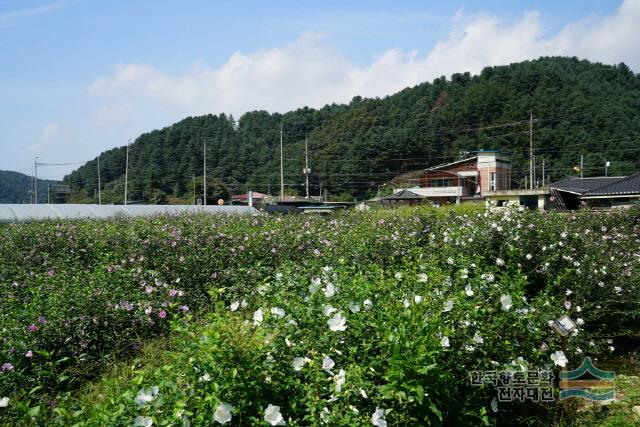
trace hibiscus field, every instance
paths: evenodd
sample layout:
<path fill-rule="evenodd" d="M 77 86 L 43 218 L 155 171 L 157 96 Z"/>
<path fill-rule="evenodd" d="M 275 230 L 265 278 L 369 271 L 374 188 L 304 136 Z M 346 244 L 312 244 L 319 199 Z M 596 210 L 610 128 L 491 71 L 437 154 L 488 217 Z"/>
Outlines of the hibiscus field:
<path fill-rule="evenodd" d="M 632 408 L 639 405 L 636 350 L 640 347 L 640 211 L 556 213 L 419 208 L 328 217 L 283 216 L 219 216 L 203 215 L 0 225 L 0 425 L 94 426 L 326 425 L 330 426 L 513 425 L 633 425 L 639 421 Z M 577 368 L 588 355 L 597 367 L 616 371 L 616 401 L 604 407 L 572 398 L 567 417 L 558 398 L 559 367 Z M 500 401 L 494 383 L 472 384 L 473 372 L 494 370 L 516 379 L 521 372 L 551 372 L 551 401 L 527 399 Z M 578 324 L 569 337 L 566 354 L 549 322 L 566 314 Z"/>

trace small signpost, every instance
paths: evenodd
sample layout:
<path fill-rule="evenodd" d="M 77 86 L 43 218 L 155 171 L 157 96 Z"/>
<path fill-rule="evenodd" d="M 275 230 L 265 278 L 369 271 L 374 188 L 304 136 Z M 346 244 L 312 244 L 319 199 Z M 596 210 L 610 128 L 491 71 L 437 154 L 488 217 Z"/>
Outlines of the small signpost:
<path fill-rule="evenodd" d="M 563 315 L 558 319 L 553 321 L 550 325 L 559 336 L 560 334 L 561 340 L 562 352 L 567 356 L 567 343 L 568 337 L 573 331 L 577 329 L 577 325 L 568 315 Z M 568 400 L 564 399 L 563 402 L 563 412 L 565 416 L 568 415 L 569 410 L 568 405 Z M 563 367 L 561 367 L 561 371 L 566 373 L 567 369 L 566 365 Z"/>

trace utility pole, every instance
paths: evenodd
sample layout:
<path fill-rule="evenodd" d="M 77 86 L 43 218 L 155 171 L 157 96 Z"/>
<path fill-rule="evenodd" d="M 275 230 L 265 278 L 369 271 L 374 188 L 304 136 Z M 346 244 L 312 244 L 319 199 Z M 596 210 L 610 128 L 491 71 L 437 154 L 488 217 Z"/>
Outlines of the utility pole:
<path fill-rule="evenodd" d="M 533 189 L 534 185 L 533 184 L 534 180 L 533 173 L 533 145 L 532 140 L 533 140 L 532 136 L 533 132 L 533 117 L 532 112 L 530 112 L 530 116 L 529 143 L 529 181 L 530 189 Z"/>
<path fill-rule="evenodd" d="M 580 158 L 580 177 L 583 178 L 583 169 L 584 165 L 583 158 L 585 156 L 581 155 Z"/>
<path fill-rule="evenodd" d="M 100 156 L 98 156 L 98 204 L 101 205 L 101 185 L 100 166 Z"/>
<path fill-rule="evenodd" d="M 324 183 L 320 182 L 319 200 L 322 201 L 322 193 L 323 195 L 322 190 L 323 184 Z"/>
<path fill-rule="evenodd" d="M 125 174 L 125 178 L 124 199 L 124 205 L 127 205 L 127 199 L 128 193 L 127 195 L 128 185 L 128 173 L 129 153 L 130 140 L 129 138 L 127 145 L 126 153 Z"/>
<path fill-rule="evenodd" d="M 309 199 L 309 175 L 311 171 L 310 170 L 308 166 L 308 142 L 306 136 L 305 138 L 305 167 L 304 171 L 306 180 L 306 199 Z"/>
<path fill-rule="evenodd" d="M 48 184 L 47 199 L 47 204 L 50 204 L 50 184 Z"/>
<path fill-rule="evenodd" d="M 37 169 L 38 165 L 37 161 L 38 157 L 35 157 L 34 162 L 34 203 L 37 204 L 38 204 L 38 200 L 37 181 Z"/>
<path fill-rule="evenodd" d="M 534 154 L 533 159 L 533 172 L 534 188 L 537 188 L 538 186 L 536 169 L 536 157 Z"/>
<path fill-rule="evenodd" d="M 543 157 L 542 164 L 542 186 L 544 187 L 546 185 L 545 170 L 545 160 Z"/>
<path fill-rule="evenodd" d="M 203 205 L 207 205 L 206 196 L 207 198 L 207 190 L 206 169 L 206 140 L 205 138 L 203 145 L 203 156 L 204 160 L 203 165 Z"/>
<path fill-rule="evenodd" d="M 196 185 L 195 174 L 193 174 L 193 196 L 192 203 L 196 204 L 196 188 L 195 190 Z"/>
<path fill-rule="evenodd" d="M 280 131 L 280 182 L 281 186 L 280 191 L 280 202 L 282 203 L 284 199 L 284 177 L 283 154 L 283 124 L 281 120 Z"/>

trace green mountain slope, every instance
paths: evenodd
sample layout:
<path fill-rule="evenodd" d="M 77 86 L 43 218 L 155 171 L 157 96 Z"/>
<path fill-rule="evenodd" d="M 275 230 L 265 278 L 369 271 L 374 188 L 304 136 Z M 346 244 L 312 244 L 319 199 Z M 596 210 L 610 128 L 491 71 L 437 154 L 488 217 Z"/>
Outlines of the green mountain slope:
<path fill-rule="evenodd" d="M 4 171 L 0 170 L 0 203 L 30 203 L 31 199 L 31 177 L 21 173 L 10 171 Z M 49 184 L 55 184 L 60 182 L 55 181 L 38 179 L 38 199 L 39 203 L 47 203 L 47 192 Z"/>
<path fill-rule="evenodd" d="M 640 77 L 623 64 L 613 66 L 555 57 L 484 69 L 479 75 L 455 74 L 449 79 L 443 77 L 380 99 L 354 98 L 349 105 L 329 105 L 318 110 L 305 107 L 285 114 L 272 114 L 262 111 L 245 113 L 238 121 L 223 114 L 187 118 L 171 126 L 141 135 L 130 148 L 129 199 L 151 203 L 166 203 L 172 196 L 191 201 L 193 192 L 200 194 L 203 170 L 203 143 L 207 142 L 207 175 L 212 199 L 249 189 L 277 194 L 279 190 L 279 143 L 281 122 L 283 126 L 286 192 L 290 194 L 303 194 L 304 138 L 309 140 L 312 194 L 317 194 L 321 187 L 336 195 L 364 197 L 375 193 L 379 185 L 404 172 L 450 161 L 480 148 L 498 148 L 511 153 L 514 163 L 514 185 L 522 185 L 528 173 L 529 117 L 533 114 L 533 143 L 539 177 L 543 159 L 546 174 L 554 180 L 573 174 L 583 154 L 585 176 L 604 174 L 605 160 L 611 161 L 609 175 L 635 172 L 640 165 Z M 126 147 L 118 147 L 102 154 L 103 201 L 120 203 L 123 197 Z M 65 177 L 65 181 L 73 186 L 75 201 L 90 201 L 97 183 L 96 159 Z"/>

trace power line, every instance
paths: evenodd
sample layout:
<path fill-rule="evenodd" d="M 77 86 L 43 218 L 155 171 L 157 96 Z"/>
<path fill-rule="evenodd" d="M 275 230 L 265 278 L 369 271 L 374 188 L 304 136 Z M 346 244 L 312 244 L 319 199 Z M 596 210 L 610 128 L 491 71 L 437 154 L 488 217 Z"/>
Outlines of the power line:
<path fill-rule="evenodd" d="M 490 125 L 479 124 L 455 128 L 439 128 L 434 125 L 418 128 L 408 132 L 388 124 L 368 125 L 367 129 L 375 135 L 394 133 L 415 142 L 419 138 L 431 135 L 458 134 L 477 132 L 476 139 L 483 139 L 502 138 L 514 135 L 529 134 L 529 156 L 530 164 L 529 169 L 530 181 L 533 185 L 534 180 L 531 176 L 536 169 L 533 164 L 533 154 L 539 155 L 550 152 L 559 153 L 573 151 L 569 148 L 593 143 L 593 141 L 553 147 L 546 146 L 534 149 L 532 139 L 534 131 L 533 126 L 533 117 L 531 113 L 529 120 L 520 120 Z M 338 157 L 330 156 L 321 150 L 317 150 L 317 158 L 312 161 L 319 163 L 330 163 L 347 162 L 356 164 L 371 163 L 373 169 L 380 169 L 381 165 L 394 162 L 425 163 L 440 159 L 451 161 L 456 157 L 449 155 L 422 157 L 415 157 L 376 159 L 345 159 L 343 155 Z M 341 172 L 336 174 L 331 172 L 308 174 L 317 179 L 332 180 L 339 180 L 339 177 L 388 177 L 406 173 L 401 170 L 390 171 L 384 172 L 376 171 L 353 173 Z M 286 135 L 295 142 L 289 144 L 288 149 L 302 143 L 299 137 L 308 131 L 305 127 L 313 127 L 317 128 L 321 125 L 329 129 L 322 129 L 328 133 L 332 124 L 330 119 L 319 122 L 312 121 L 304 126 L 294 129 L 287 130 Z M 339 141 L 340 137 L 351 138 L 361 130 L 357 128 L 351 131 L 345 131 L 338 133 L 332 133 L 330 138 L 323 138 L 321 132 L 318 138 L 311 138 L 311 143 L 327 143 Z M 481 135 L 482 131 L 522 125 L 529 122 L 529 131 L 519 131 L 506 133 L 498 135 Z M 275 178 L 275 174 L 258 174 L 252 173 L 247 176 L 238 177 L 238 179 L 257 185 L 261 183 L 270 183 L 274 181 L 257 181 L 256 178 L 263 177 Z M 578 118 L 583 112 L 577 112 L 559 116 L 536 119 L 535 122 L 550 122 Z M 284 132 L 281 121 L 280 126 L 281 171 L 281 182 L 283 183 L 284 166 L 283 145 Z M 163 185 L 174 183 L 185 184 L 178 177 L 170 179 L 162 178 L 158 180 Z M 513 150 L 518 148 L 512 147 L 507 153 L 517 160 L 524 154 Z M 206 176 L 208 169 L 206 165 L 206 141 L 205 144 L 203 172 L 206 193 Z M 640 149 L 631 149 L 606 150 L 607 153 L 624 152 L 632 152 Z M 344 181 L 336 185 L 353 184 L 366 184 L 366 182 Z M 627 136 L 601 140 L 601 142 L 626 139 L 630 137 Z M 217 179 L 235 182 L 240 182 L 233 178 L 223 176 Z M 145 183 L 149 181 L 144 178 L 133 179 L 133 183 Z M 266 143 L 265 148 L 272 147 L 267 138 L 259 138 Z M 128 167 L 125 167 L 125 194 L 126 192 Z M 302 162 L 300 158 L 286 158 L 292 162 Z M 535 132 L 548 132 L 549 128 L 535 129 Z M 218 170 L 224 167 L 218 163 L 213 169 Z M 274 158 L 270 156 L 266 161 L 271 162 Z M 82 164 L 80 163 L 67 163 L 59 165 Z M 516 146 L 517 142 L 505 141 Z M 461 139 L 468 137 L 463 135 L 456 138 Z M 128 145 L 127 147 L 127 166 L 128 164 Z M 360 135 L 359 140 L 366 140 Z M 402 169 L 408 165 L 400 165 Z M 547 168 L 548 172 L 555 168 Z M 281 195 L 285 191 L 281 187 Z M 421 147 L 412 147 L 417 150 Z M 85 184 L 85 188 L 90 186 Z M 187 177 L 191 178 L 192 174 Z"/>

